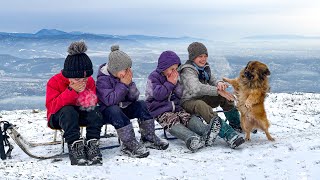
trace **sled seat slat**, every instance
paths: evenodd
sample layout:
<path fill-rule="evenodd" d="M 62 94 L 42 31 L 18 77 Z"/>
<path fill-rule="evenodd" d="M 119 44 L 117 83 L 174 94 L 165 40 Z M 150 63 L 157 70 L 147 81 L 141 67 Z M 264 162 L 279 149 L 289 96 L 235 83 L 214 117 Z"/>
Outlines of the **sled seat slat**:
<path fill-rule="evenodd" d="M 54 130 L 53 141 L 42 145 L 52 145 L 61 143 L 62 145 L 62 151 L 64 154 L 64 147 L 65 141 L 63 137 L 63 135 L 64 131 L 61 129 L 56 129 L 52 128 L 50 129 Z M 107 131 L 108 130 L 107 125 L 109 124 L 105 124 L 104 127 L 104 133 L 101 137 L 101 138 L 105 138 L 116 137 L 116 135 L 110 133 L 109 135 Z M 118 144 L 116 145 L 111 145 L 103 148 L 106 149 L 110 149 L 115 147 L 119 147 L 121 143 L 119 137 L 118 138 Z M 83 136 L 83 129 L 87 126 L 80 126 L 80 136 Z M 59 141 L 57 140 L 58 132 L 60 132 L 60 137 L 61 141 Z"/>

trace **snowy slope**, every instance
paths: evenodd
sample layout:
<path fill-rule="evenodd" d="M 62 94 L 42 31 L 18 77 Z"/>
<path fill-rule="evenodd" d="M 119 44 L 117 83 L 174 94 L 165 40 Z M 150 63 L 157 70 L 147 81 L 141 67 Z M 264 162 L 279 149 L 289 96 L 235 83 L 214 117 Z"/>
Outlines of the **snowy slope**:
<path fill-rule="evenodd" d="M 79 167 L 70 165 L 68 157 L 51 160 L 38 160 L 30 158 L 19 149 L 14 143 L 13 158 L 9 160 L 0 161 L 0 179 L 125 179 L 224 179 L 320 179 L 320 94 L 307 94 L 297 93 L 293 94 L 270 94 L 265 102 L 269 119 L 271 123 L 270 133 L 277 141 L 269 142 L 261 131 L 252 136 L 251 142 L 247 142 L 237 150 L 230 149 L 222 139 L 217 139 L 214 146 L 205 148 L 196 153 L 190 153 L 179 140 L 172 140 L 168 149 L 164 151 L 150 150 L 150 156 L 143 159 L 135 159 L 120 155 L 119 148 L 102 151 L 104 162 L 103 166 Z M 30 141 L 46 142 L 52 139 L 53 131 L 46 127 L 46 112 L 33 113 L 32 110 L 20 110 L 16 111 L 2 111 L 0 120 L 7 120 L 19 127 L 19 132 Z M 54 154 L 62 150 L 60 145 L 32 148 L 31 151 L 40 155 Z M 100 141 L 102 146 L 116 144 L 118 138 L 105 138 Z M 139 135 L 136 121 L 133 121 L 137 135 Z M 107 132 L 115 133 L 114 129 L 110 127 Z M 157 131 L 158 135 L 163 136 L 162 131 Z"/>

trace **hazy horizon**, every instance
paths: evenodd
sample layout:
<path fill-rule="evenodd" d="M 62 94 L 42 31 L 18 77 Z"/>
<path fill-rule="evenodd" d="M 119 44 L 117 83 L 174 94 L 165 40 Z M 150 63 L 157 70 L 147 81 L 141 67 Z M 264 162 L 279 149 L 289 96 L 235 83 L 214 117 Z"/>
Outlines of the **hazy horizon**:
<path fill-rule="evenodd" d="M 155 35 L 149 34 L 151 35 L 141 34 L 121 34 L 123 35 L 116 34 L 98 33 L 79 31 L 66 31 L 63 29 L 56 29 L 54 28 L 52 29 L 44 27 L 41 29 L 37 30 L 33 32 L 18 32 L 12 31 L 10 32 L 0 31 L 0 33 L 4 33 L 23 34 L 36 34 L 41 31 L 45 30 L 46 31 L 61 31 L 65 33 L 71 33 L 69 34 L 76 33 L 90 34 L 97 35 L 112 35 L 116 37 L 117 36 L 136 36 L 134 35 L 141 36 L 159 37 L 168 38 L 182 38 L 186 37 L 201 40 L 207 41 L 211 41 L 213 39 L 210 39 L 206 40 L 206 39 L 194 36 L 161 36 Z M 255 34 L 257 35 L 253 35 L 241 37 L 237 38 L 239 39 L 234 39 L 232 40 L 251 39 L 263 39 L 267 38 L 272 39 L 289 39 L 287 40 L 294 39 L 304 39 L 302 38 L 309 39 L 316 39 L 314 40 L 320 39 L 320 35 L 318 36 L 313 36 L 301 34 Z M 221 40 L 225 40 L 227 41 L 231 39 L 218 39 Z"/>
<path fill-rule="evenodd" d="M 161 1 L 149 1 L 145 0 L 133 1 L 123 1 L 123 0 L 111 2 L 100 0 L 87 1 L 85 0 L 74 0 L 64 1 L 60 0 L 52 1 L 46 0 L 40 1 L 34 0 L 26 1 L 11 0 L 2 3 L 0 8 L 1 22 L 0 32 L 21 32 L 34 33 L 43 28 L 52 29 L 59 29 L 67 32 L 78 31 L 99 34 L 124 35 L 136 34 L 156 36 L 175 37 L 189 36 L 190 37 L 203 38 L 209 40 L 220 40 L 237 39 L 248 36 L 263 35 L 284 34 L 310 36 L 320 36 L 320 25 L 318 17 L 320 17 L 320 2 L 315 0 L 306 1 L 298 0 L 285 0 L 281 1 L 271 0 L 263 0 L 259 1 L 249 0 L 240 1 L 232 0 L 221 2 L 217 0 L 184 1 L 180 0 L 174 1 L 165 0 Z"/>

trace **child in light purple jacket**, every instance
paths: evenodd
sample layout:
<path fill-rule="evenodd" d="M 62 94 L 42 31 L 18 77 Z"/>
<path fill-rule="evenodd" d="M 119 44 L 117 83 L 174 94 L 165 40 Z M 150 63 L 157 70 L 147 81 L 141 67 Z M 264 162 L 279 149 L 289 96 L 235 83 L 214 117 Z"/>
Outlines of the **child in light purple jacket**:
<path fill-rule="evenodd" d="M 155 126 L 153 117 L 150 114 L 144 101 L 139 101 L 138 98 L 140 93 L 132 79 L 133 75 L 131 68 L 132 64 L 131 58 L 125 53 L 119 50 L 119 46 L 116 45 L 111 47 L 108 64 L 104 64 L 100 66 L 97 77 L 97 94 L 100 107 L 100 111 L 103 115 L 104 123 L 111 123 L 115 128 L 119 137 L 122 142 L 122 152 L 132 157 L 136 157 L 140 158 L 149 156 L 149 152 L 146 147 L 162 150 L 167 149 L 169 144 L 166 140 L 161 139 L 155 135 Z M 141 136 L 141 140 L 139 143 L 136 139 L 133 127 L 130 120 L 134 118 L 138 118 L 138 120 Z"/>

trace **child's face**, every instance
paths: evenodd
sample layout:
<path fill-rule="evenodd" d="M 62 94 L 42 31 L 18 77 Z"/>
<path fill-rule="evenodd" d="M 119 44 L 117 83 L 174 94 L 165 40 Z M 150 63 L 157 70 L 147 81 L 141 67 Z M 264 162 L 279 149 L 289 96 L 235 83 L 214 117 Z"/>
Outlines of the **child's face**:
<path fill-rule="evenodd" d="M 124 77 L 126 75 L 127 71 L 128 71 L 132 68 L 128 68 L 117 72 L 115 75 L 116 77 L 120 79 Z"/>
<path fill-rule="evenodd" d="M 176 71 L 177 73 L 178 64 L 175 64 L 171 66 L 170 67 L 163 71 L 163 74 L 166 76 L 170 75 L 172 72 Z"/>
<path fill-rule="evenodd" d="M 206 54 L 202 54 L 200 55 L 194 59 L 194 63 L 198 66 L 200 67 L 204 67 L 207 62 L 207 60 L 208 56 Z"/>

